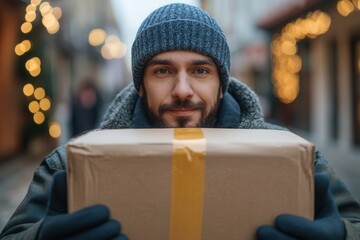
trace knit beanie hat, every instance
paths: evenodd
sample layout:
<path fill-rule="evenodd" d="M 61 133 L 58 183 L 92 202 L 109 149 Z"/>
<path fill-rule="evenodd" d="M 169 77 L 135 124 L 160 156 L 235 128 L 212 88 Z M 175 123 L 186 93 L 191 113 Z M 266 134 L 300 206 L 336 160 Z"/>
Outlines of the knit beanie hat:
<path fill-rule="evenodd" d="M 151 13 L 143 22 L 138 31 L 132 47 L 132 67 L 134 86 L 138 91 L 142 83 L 144 71 L 147 63 L 154 56 L 162 52 L 174 50 L 187 50 L 197 52 L 212 58 L 217 67 L 223 92 L 226 92 L 229 81 L 230 61 L 230 51 L 224 33 L 216 21 L 204 11 L 197 7 L 185 4 L 177 3 L 163 6 Z"/>

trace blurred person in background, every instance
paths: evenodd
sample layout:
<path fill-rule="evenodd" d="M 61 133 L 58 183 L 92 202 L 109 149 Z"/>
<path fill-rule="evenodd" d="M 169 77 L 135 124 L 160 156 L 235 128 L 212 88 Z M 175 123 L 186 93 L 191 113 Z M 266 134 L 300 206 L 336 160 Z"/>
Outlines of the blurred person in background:
<path fill-rule="evenodd" d="M 95 128 L 99 122 L 101 109 L 101 101 L 100 94 L 94 82 L 91 78 L 85 78 L 80 84 L 72 99 L 71 110 L 71 126 L 72 136 L 75 136 L 85 131 L 90 130 Z"/>
<path fill-rule="evenodd" d="M 184 4 L 170 4 L 157 9 L 146 18 L 140 27 L 132 47 L 132 64 L 133 82 L 116 96 L 101 124 L 102 129 L 170 127 L 203 127 L 257 129 L 283 129 L 265 122 L 261 110 L 258 98 L 252 90 L 241 82 L 229 77 L 230 67 L 230 52 L 224 33 L 215 20 L 200 8 Z M 1 233 L 0 239 L 127 239 L 121 231 L 120 222 L 111 219 L 111 214 L 106 205 L 94 205 L 72 213 L 67 213 L 66 188 L 66 145 L 63 145 L 47 156 L 37 170 L 25 198 Z M 292 215 L 281 215 L 274 219 L 274 226 L 260 226 L 255 234 L 257 239 L 280 240 L 302 239 L 307 240 L 341 240 L 360 239 L 360 206 L 342 182 L 335 174 L 325 157 L 316 151 L 315 167 L 315 212 L 314 221 Z"/>

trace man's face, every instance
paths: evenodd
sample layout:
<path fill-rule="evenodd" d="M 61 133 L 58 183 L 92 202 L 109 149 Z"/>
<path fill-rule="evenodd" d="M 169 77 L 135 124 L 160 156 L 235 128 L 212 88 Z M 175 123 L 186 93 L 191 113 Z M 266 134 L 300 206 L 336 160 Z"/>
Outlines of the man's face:
<path fill-rule="evenodd" d="M 213 127 L 216 121 L 219 103 L 222 93 L 217 67 L 211 58 L 198 53 L 187 51 L 169 51 L 157 55 L 150 60 L 145 68 L 143 85 L 140 88 L 140 95 L 144 97 L 148 115 L 154 127 Z"/>

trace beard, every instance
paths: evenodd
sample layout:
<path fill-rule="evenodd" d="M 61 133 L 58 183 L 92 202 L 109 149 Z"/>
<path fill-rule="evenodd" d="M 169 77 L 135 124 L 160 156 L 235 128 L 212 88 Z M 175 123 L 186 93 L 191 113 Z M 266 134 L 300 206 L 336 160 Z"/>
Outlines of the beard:
<path fill-rule="evenodd" d="M 146 92 L 144 90 L 144 101 L 146 113 L 150 121 L 151 125 L 155 128 L 172 128 L 175 126 L 171 126 L 163 119 L 163 114 L 170 109 L 177 108 L 188 108 L 200 110 L 201 114 L 199 121 L 193 124 L 190 124 L 191 117 L 176 117 L 177 127 L 182 128 L 210 128 L 215 127 L 217 120 L 218 113 L 219 109 L 221 88 L 219 90 L 217 98 L 215 105 L 211 109 L 207 115 L 206 111 L 207 105 L 203 102 L 197 102 L 195 103 L 188 99 L 183 100 L 177 99 L 173 102 L 169 104 L 164 104 L 160 105 L 158 111 L 156 112 L 149 108 Z"/>

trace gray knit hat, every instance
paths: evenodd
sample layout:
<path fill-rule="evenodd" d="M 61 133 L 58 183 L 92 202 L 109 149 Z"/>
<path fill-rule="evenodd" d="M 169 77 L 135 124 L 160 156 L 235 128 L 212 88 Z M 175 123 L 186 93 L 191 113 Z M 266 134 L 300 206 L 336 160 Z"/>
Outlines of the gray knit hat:
<path fill-rule="evenodd" d="M 138 31 L 132 47 L 132 67 L 134 86 L 138 91 L 143 80 L 144 70 L 148 61 L 157 54 L 162 52 L 174 50 L 188 50 L 197 52 L 207 56 L 211 57 L 217 66 L 223 92 L 227 90 L 229 80 L 230 62 L 230 51 L 224 34 L 217 22 L 203 10 L 197 7 L 185 4 L 176 3 L 163 6 L 150 14 L 143 22 Z"/>

